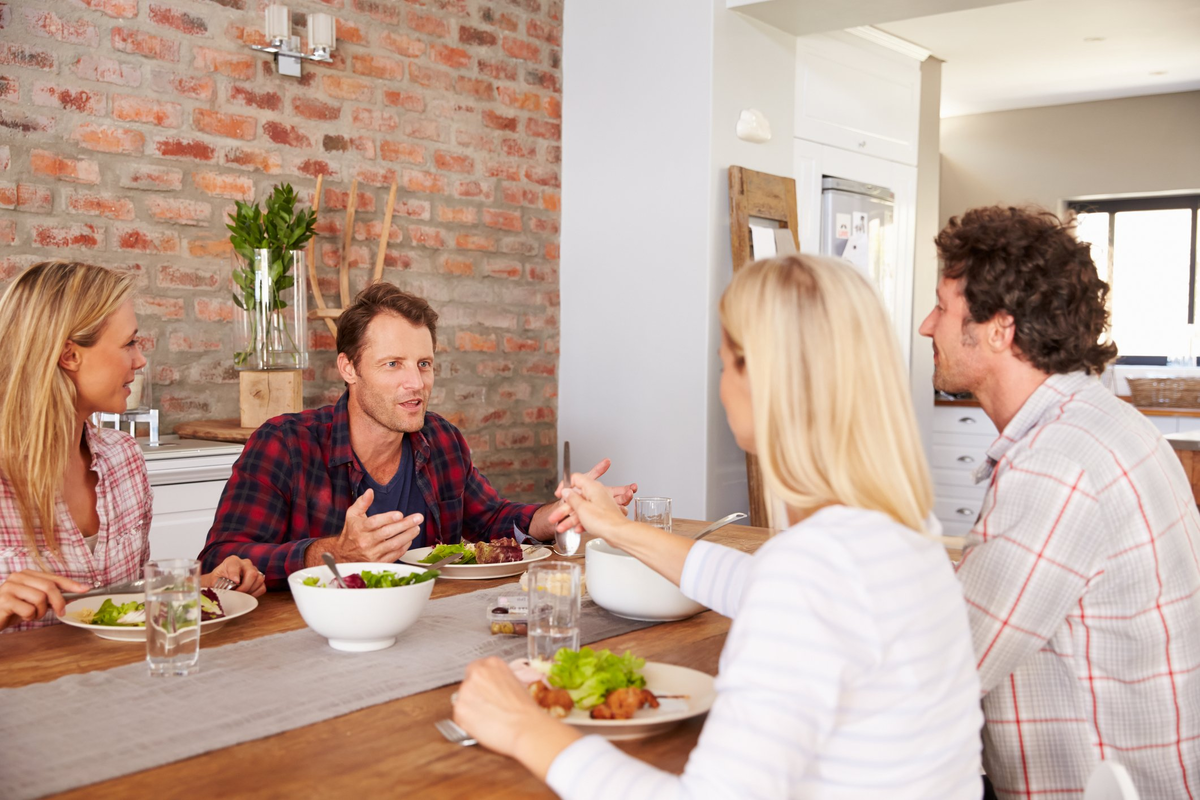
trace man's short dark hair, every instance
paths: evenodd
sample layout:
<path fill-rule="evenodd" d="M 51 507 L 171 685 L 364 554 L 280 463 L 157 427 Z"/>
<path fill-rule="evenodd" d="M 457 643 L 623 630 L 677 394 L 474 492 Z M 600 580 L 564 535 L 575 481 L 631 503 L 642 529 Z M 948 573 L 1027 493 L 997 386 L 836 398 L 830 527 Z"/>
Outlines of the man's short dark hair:
<path fill-rule="evenodd" d="M 935 239 L 946 279 L 964 279 L 962 287 L 970 317 L 976 323 L 986 322 L 1002 311 L 1012 316 L 1015 326 L 1014 343 L 1021 356 L 1044 373 L 1057 374 L 1081 370 L 1098 375 L 1117 355 L 1116 343 L 1099 341 L 1108 328 L 1109 313 L 1105 303 L 1110 288 L 1098 275 L 1088 244 L 1075 238 L 1073 219 L 1064 222 L 1046 209 L 991 206 L 973 209 L 951 220 Z"/>
<path fill-rule="evenodd" d="M 435 350 L 437 341 L 436 326 L 438 315 L 424 299 L 404 291 L 392 284 L 380 281 L 369 285 L 358 294 L 352 304 L 343 311 L 337 322 L 337 353 L 344 353 L 357 368 L 369 324 L 377 316 L 385 313 L 396 315 L 419 327 L 429 329 Z"/>

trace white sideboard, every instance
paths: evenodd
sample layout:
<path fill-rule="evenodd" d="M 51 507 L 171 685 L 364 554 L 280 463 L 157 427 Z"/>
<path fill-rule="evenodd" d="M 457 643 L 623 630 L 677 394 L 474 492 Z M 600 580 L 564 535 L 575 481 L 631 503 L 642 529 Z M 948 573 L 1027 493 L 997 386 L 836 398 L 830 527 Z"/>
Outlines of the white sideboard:
<path fill-rule="evenodd" d="M 240 444 L 163 436 L 158 447 L 150 447 L 145 438 L 139 437 L 138 442 L 145 456 L 151 485 L 153 489 L 153 520 L 150 531 L 151 559 L 197 556 L 203 547 L 231 469 L 244 447 Z"/>

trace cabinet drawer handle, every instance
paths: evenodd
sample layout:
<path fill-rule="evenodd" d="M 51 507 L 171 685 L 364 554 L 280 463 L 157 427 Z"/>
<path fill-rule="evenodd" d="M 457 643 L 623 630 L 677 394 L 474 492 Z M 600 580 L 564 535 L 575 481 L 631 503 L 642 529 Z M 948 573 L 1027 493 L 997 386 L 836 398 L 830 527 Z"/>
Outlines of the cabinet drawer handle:
<path fill-rule="evenodd" d="M 955 513 L 961 516 L 973 516 L 977 513 L 973 510 L 968 508 L 958 508 Z"/>
<path fill-rule="evenodd" d="M 969 417 L 963 417 L 957 421 L 962 424 L 967 424 L 971 425 L 976 424 L 976 419 Z"/>
<path fill-rule="evenodd" d="M 958 457 L 956 461 L 967 464 L 974 463 L 975 459 L 972 457 L 967 455 L 963 455 Z"/>

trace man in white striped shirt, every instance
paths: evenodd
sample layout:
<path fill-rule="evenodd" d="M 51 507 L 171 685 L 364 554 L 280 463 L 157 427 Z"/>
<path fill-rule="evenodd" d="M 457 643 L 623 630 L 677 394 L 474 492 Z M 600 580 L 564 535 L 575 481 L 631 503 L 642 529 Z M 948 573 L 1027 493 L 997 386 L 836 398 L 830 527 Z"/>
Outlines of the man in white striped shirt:
<path fill-rule="evenodd" d="M 936 389 L 972 393 L 1001 432 L 976 477 L 990 482 L 981 513 L 969 536 L 958 574 L 967 602 L 984 700 L 984 766 L 999 797 L 1078 798 L 1099 760 L 1113 760 L 1127 767 L 1143 798 L 1200 798 L 1200 520 L 1188 481 L 1171 447 L 1139 411 L 1113 395 L 1095 378 L 1116 355 L 1116 345 L 1100 341 L 1108 326 L 1107 287 L 1098 277 L 1087 246 L 1050 212 L 996 207 L 973 210 L 951 221 L 936 239 L 943 264 L 936 305 L 920 329 L 933 340 Z"/>

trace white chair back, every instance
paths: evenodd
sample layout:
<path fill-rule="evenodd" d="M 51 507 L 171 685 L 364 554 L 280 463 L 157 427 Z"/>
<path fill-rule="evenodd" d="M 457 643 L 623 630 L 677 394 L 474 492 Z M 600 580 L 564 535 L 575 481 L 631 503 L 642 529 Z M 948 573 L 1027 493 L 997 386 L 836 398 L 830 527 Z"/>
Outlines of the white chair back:
<path fill-rule="evenodd" d="M 1105 760 L 1098 764 L 1091 775 L 1086 787 L 1083 800 L 1139 800 L 1139 794 L 1127 770 L 1116 762 Z"/>

